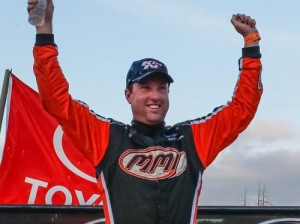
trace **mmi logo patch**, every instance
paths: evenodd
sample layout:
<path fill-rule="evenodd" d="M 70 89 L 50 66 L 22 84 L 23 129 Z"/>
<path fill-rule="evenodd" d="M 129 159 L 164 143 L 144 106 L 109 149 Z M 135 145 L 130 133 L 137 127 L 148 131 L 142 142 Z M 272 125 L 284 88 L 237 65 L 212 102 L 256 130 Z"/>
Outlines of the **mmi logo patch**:
<path fill-rule="evenodd" d="M 122 169 L 127 173 L 133 176 L 144 179 L 153 180 L 159 180 L 173 178 L 181 175 L 186 169 L 187 165 L 187 161 L 185 152 L 180 152 L 174 148 L 164 148 L 159 146 L 155 146 L 144 149 L 130 149 L 124 152 L 119 159 L 119 164 Z"/>

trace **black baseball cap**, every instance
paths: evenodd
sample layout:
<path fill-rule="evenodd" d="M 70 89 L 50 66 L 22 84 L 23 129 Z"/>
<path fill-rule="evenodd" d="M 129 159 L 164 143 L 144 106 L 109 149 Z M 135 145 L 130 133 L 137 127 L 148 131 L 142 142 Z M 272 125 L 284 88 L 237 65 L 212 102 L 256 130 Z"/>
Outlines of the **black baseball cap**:
<path fill-rule="evenodd" d="M 159 74 L 167 78 L 168 82 L 168 83 L 172 83 L 173 81 L 172 77 L 168 74 L 168 72 L 167 68 L 164 63 L 152 58 L 147 58 L 136 61 L 134 61 L 131 66 L 127 74 L 126 81 L 126 87 L 127 87 L 134 83 L 138 82 L 144 78 L 150 75 L 155 74 Z"/>

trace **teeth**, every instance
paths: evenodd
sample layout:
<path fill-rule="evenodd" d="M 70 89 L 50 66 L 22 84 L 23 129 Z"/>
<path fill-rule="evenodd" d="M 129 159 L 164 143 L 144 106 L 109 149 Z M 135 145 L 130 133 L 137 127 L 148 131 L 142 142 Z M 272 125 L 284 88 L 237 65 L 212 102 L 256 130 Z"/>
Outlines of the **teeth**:
<path fill-rule="evenodd" d="M 154 109 L 158 109 L 159 107 L 159 105 L 149 105 L 150 108 Z"/>

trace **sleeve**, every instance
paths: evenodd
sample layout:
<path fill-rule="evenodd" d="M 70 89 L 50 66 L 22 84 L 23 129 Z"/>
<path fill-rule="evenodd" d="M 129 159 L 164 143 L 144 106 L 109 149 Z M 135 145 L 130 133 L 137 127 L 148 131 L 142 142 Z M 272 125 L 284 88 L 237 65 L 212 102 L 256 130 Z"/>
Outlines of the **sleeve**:
<path fill-rule="evenodd" d="M 72 99 L 71 95 L 69 93 L 69 86 L 63 74 L 57 59 L 58 51 L 51 35 L 37 35 L 37 40 L 33 50 L 34 58 L 34 71 L 38 86 L 41 101 L 45 110 L 58 121 L 63 130 L 73 143 L 95 167 L 101 161 L 107 148 L 109 138 L 110 122 L 106 119 L 94 113 L 83 103 Z"/>
<path fill-rule="evenodd" d="M 193 134 L 195 147 L 200 160 L 205 168 L 209 166 L 221 151 L 233 142 L 238 136 L 249 124 L 254 117 L 258 107 L 261 97 L 263 91 L 263 87 L 261 81 L 261 69 L 262 67 L 260 59 L 259 46 L 247 49 L 243 49 L 243 56 L 239 61 L 240 74 L 233 95 L 232 100 L 225 105 L 217 108 L 210 114 L 204 117 L 192 121 L 192 132 Z"/>

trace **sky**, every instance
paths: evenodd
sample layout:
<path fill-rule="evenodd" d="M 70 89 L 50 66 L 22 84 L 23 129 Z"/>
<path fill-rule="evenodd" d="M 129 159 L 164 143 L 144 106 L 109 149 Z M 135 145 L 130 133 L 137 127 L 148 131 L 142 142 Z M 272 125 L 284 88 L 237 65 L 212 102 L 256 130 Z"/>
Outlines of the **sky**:
<path fill-rule="evenodd" d="M 55 40 L 59 49 L 59 62 L 70 85 L 70 91 L 73 97 L 84 101 L 97 113 L 127 123 L 131 122 L 131 110 L 124 97 L 125 77 L 132 62 L 141 58 L 152 57 L 162 61 L 167 65 L 169 72 L 175 81 L 170 88 L 170 107 L 166 120 L 168 125 L 206 115 L 216 107 L 225 104 L 231 98 L 238 75 L 238 62 L 243 44 L 243 38 L 235 31 L 230 22 L 232 14 L 244 13 L 256 19 L 258 29 L 262 38 L 260 43 L 262 55 L 264 93 L 257 113 L 253 121 L 234 143 L 222 152 L 210 167 L 205 171 L 199 205 L 244 205 L 257 205 L 259 187 L 265 194 L 266 202 L 278 206 L 300 206 L 300 117 L 298 111 L 300 107 L 300 49 L 299 0 L 290 0 L 273 2 L 257 0 L 248 1 L 182 0 L 147 1 L 143 0 L 91 0 L 87 1 L 69 0 L 60 1 L 54 0 L 55 7 L 54 22 Z M 0 2 L 0 71 L 4 76 L 5 69 L 12 69 L 13 73 L 33 89 L 37 90 L 32 67 L 33 61 L 32 50 L 35 40 L 35 29 L 27 21 L 26 0 L 11 0 Z M 5 127 L 1 131 L 0 147 L 4 145 Z"/>

